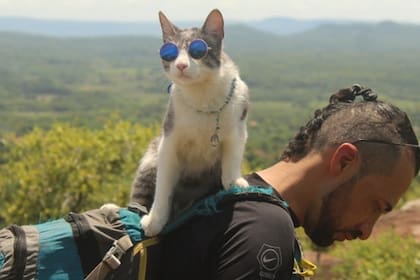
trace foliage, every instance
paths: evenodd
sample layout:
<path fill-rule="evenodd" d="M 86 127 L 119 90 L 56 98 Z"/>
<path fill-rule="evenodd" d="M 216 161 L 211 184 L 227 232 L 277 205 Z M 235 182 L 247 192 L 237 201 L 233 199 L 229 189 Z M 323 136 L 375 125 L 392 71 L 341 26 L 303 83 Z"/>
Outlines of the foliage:
<path fill-rule="evenodd" d="M 77 212 L 98 207 L 107 201 L 125 205 L 138 161 L 151 137 L 159 133 L 156 125 L 161 119 L 167 103 L 166 89 L 169 82 L 165 77 L 156 51 L 161 43 L 161 39 L 149 37 L 53 38 L 0 32 L 0 162 L 0 227 L 13 223 L 22 224 L 34 223 L 59 217 L 71 211 Z M 356 82 L 371 87 L 379 93 L 380 98 L 393 102 L 409 114 L 416 132 L 420 135 L 420 78 L 420 59 L 419 28 L 383 24 L 374 27 L 358 26 L 328 26 L 293 36 L 280 36 L 237 27 L 226 30 L 225 49 L 238 65 L 242 76 L 250 88 L 251 106 L 249 117 L 249 135 L 243 169 L 246 173 L 274 162 L 287 142 L 310 117 L 315 109 L 326 105 L 330 94 L 339 88 L 348 86 Z M 409 238 L 402 238 L 390 233 L 376 240 L 346 243 L 331 250 L 344 261 L 336 268 L 337 279 L 419 279 L 419 245 Z M 420 197 L 420 178 L 418 177 L 400 203 Z M 299 231 L 305 248 L 311 248 L 311 242 Z M 119 113 L 121 120 L 108 117 L 115 112 Z"/>
<path fill-rule="evenodd" d="M 342 28 L 342 34 L 339 27 L 327 27 L 307 33 L 284 37 L 239 27 L 227 28 L 225 49 L 238 65 L 242 76 L 250 88 L 251 106 L 249 117 L 249 138 L 246 155 L 250 168 L 255 169 L 274 162 L 287 142 L 302 124 L 307 121 L 315 109 L 325 105 L 330 94 L 339 88 L 348 86 L 356 82 L 372 87 L 379 92 L 381 98 L 392 101 L 409 113 L 416 131 L 420 134 L 420 96 L 418 92 L 420 81 L 417 76 L 420 71 L 420 46 L 416 44 L 418 28 L 400 26 L 397 33 L 394 26 L 381 25 L 374 28 L 365 29 L 358 26 Z M 157 53 L 161 40 L 157 38 L 136 36 L 89 38 L 58 38 L 31 36 L 23 34 L 0 33 L 0 135 L 10 132 L 23 135 L 36 126 L 47 129 L 55 122 L 66 122 L 94 129 L 101 127 L 111 113 L 118 112 L 123 119 L 148 125 L 160 122 L 167 103 L 166 89 L 169 83 L 165 76 Z"/>
<path fill-rule="evenodd" d="M 351 244 L 347 243 L 337 247 L 332 253 L 341 259 L 340 263 L 333 269 L 337 275 L 334 279 L 343 279 L 350 280 L 354 279 L 361 280 L 403 280 L 420 279 L 420 244 L 415 241 L 412 237 L 402 237 L 394 232 L 387 232 L 374 239 L 366 241 L 352 241 Z"/>
<path fill-rule="evenodd" d="M 62 216 L 70 211 L 80 211 L 100 207 L 103 203 L 112 202 L 122 205 L 126 205 L 131 183 L 139 160 L 147 144 L 157 132 L 156 127 L 145 127 L 114 119 L 105 125 L 102 129 L 93 131 L 65 124 L 56 124 L 48 131 L 35 129 L 23 137 L 3 142 L 1 158 L 3 162 L 0 166 L 0 203 L 2 207 L 1 218 L 5 224 L 16 223 L 20 224 L 35 223 Z"/>
<path fill-rule="evenodd" d="M 418 175 L 413 181 L 408 190 L 403 196 L 398 203 L 397 208 L 398 208 L 402 207 L 405 203 L 411 200 L 420 199 L 420 176 Z"/>

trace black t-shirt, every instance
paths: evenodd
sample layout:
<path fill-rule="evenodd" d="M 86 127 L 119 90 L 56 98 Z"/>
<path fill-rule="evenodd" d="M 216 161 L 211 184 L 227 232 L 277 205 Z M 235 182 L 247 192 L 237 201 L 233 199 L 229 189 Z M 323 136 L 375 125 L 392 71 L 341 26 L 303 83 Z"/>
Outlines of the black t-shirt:
<path fill-rule="evenodd" d="M 161 255 L 159 259 L 159 275 L 152 279 L 181 279 L 222 280 L 245 279 L 291 279 L 293 265 L 295 240 L 294 223 L 297 224 L 297 220 L 293 220 L 289 211 L 273 203 L 249 200 L 230 203 L 222 208 L 220 212 L 208 217 L 197 217 L 166 236 L 161 241 Z M 257 174 L 252 174 L 246 178 L 251 185 L 268 186 Z"/>

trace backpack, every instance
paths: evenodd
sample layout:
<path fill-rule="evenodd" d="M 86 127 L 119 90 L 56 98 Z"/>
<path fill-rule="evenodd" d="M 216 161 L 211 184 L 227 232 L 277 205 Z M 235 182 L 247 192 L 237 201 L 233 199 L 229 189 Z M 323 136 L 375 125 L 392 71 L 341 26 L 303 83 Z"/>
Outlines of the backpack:
<path fill-rule="evenodd" d="M 253 187 L 245 188 L 234 187 L 228 190 L 221 191 L 198 202 L 183 212 L 173 221 L 166 225 L 159 236 L 150 238 L 145 236 L 140 224 L 141 216 L 146 212 L 141 206 L 132 205 L 127 208 L 110 208 L 96 209 L 81 213 L 70 213 L 64 218 L 35 225 L 18 226 L 14 225 L 0 231 L 0 279 L 9 280 L 31 279 L 42 280 L 93 280 L 134 279 L 145 280 L 155 271 L 159 269 L 158 262 L 148 261 L 159 253 L 159 237 L 169 233 L 195 216 L 208 216 L 218 212 L 220 207 L 224 204 L 242 200 L 252 200 L 263 201 L 276 204 L 284 208 L 288 207 L 286 202 L 274 196 L 272 188 L 260 187 Z M 300 246 L 296 239 L 295 267 L 292 279 L 301 279 L 307 276 L 312 276 L 316 266 L 302 258 Z"/>

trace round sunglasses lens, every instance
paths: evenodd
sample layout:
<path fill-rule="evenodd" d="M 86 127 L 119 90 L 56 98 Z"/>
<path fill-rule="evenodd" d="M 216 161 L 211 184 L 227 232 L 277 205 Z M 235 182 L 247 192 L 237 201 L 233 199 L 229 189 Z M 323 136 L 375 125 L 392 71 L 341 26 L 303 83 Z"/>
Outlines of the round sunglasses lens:
<path fill-rule="evenodd" d="M 198 39 L 192 41 L 189 47 L 189 53 L 192 58 L 196 59 L 200 59 L 207 55 L 208 50 L 208 46 L 206 42 L 204 40 Z"/>
<path fill-rule="evenodd" d="M 167 61 L 171 61 L 175 60 L 178 56 L 179 52 L 178 51 L 178 47 L 173 43 L 166 43 L 161 47 L 160 51 L 160 55 L 161 59 Z"/>

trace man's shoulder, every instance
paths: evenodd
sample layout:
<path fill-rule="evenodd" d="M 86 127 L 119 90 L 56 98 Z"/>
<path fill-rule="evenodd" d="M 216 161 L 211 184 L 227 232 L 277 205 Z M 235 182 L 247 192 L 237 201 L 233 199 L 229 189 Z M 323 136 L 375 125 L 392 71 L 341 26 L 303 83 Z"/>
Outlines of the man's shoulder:
<path fill-rule="evenodd" d="M 258 200 L 244 200 L 233 203 L 232 208 L 232 222 L 236 222 L 241 221 L 244 223 L 251 223 L 255 225 L 263 225 L 269 228 L 274 228 L 279 226 L 286 227 L 293 231 L 294 230 L 293 221 L 288 210 L 279 203 L 274 203 L 270 201 Z"/>
<path fill-rule="evenodd" d="M 203 275 L 210 275 L 210 279 L 238 279 L 246 275 L 256 280 L 260 272 L 276 274 L 283 280 L 285 275 L 290 275 L 293 264 L 293 253 L 295 240 L 293 222 L 287 210 L 279 204 L 273 202 L 277 197 L 273 196 L 274 200 L 266 199 L 265 194 L 263 199 L 253 199 L 256 197 L 240 196 L 239 200 L 235 197 L 219 205 L 211 215 L 197 216 L 166 236 L 162 241 L 162 248 L 165 258 L 161 261 L 168 266 L 168 275 L 184 275 L 184 279 L 203 278 Z M 181 271 L 187 264 L 190 268 L 188 274 L 201 277 L 185 277 L 185 270 Z M 183 258 L 179 258 L 179 248 L 182 248 Z M 219 278 L 214 275 L 224 275 Z"/>
<path fill-rule="evenodd" d="M 271 279 L 284 279 L 290 276 L 293 265 L 293 259 L 295 240 L 295 233 L 292 219 L 287 210 L 283 207 L 267 201 L 244 200 L 233 203 L 230 209 L 222 215 L 226 222 L 221 235 L 216 239 L 218 240 L 215 252 L 220 252 L 221 274 L 226 275 L 223 279 L 235 279 L 245 275 L 252 276 L 253 279 L 258 279 L 260 274 L 269 275 Z M 231 217 L 229 217 L 229 210 L 231 210 Z"/>

